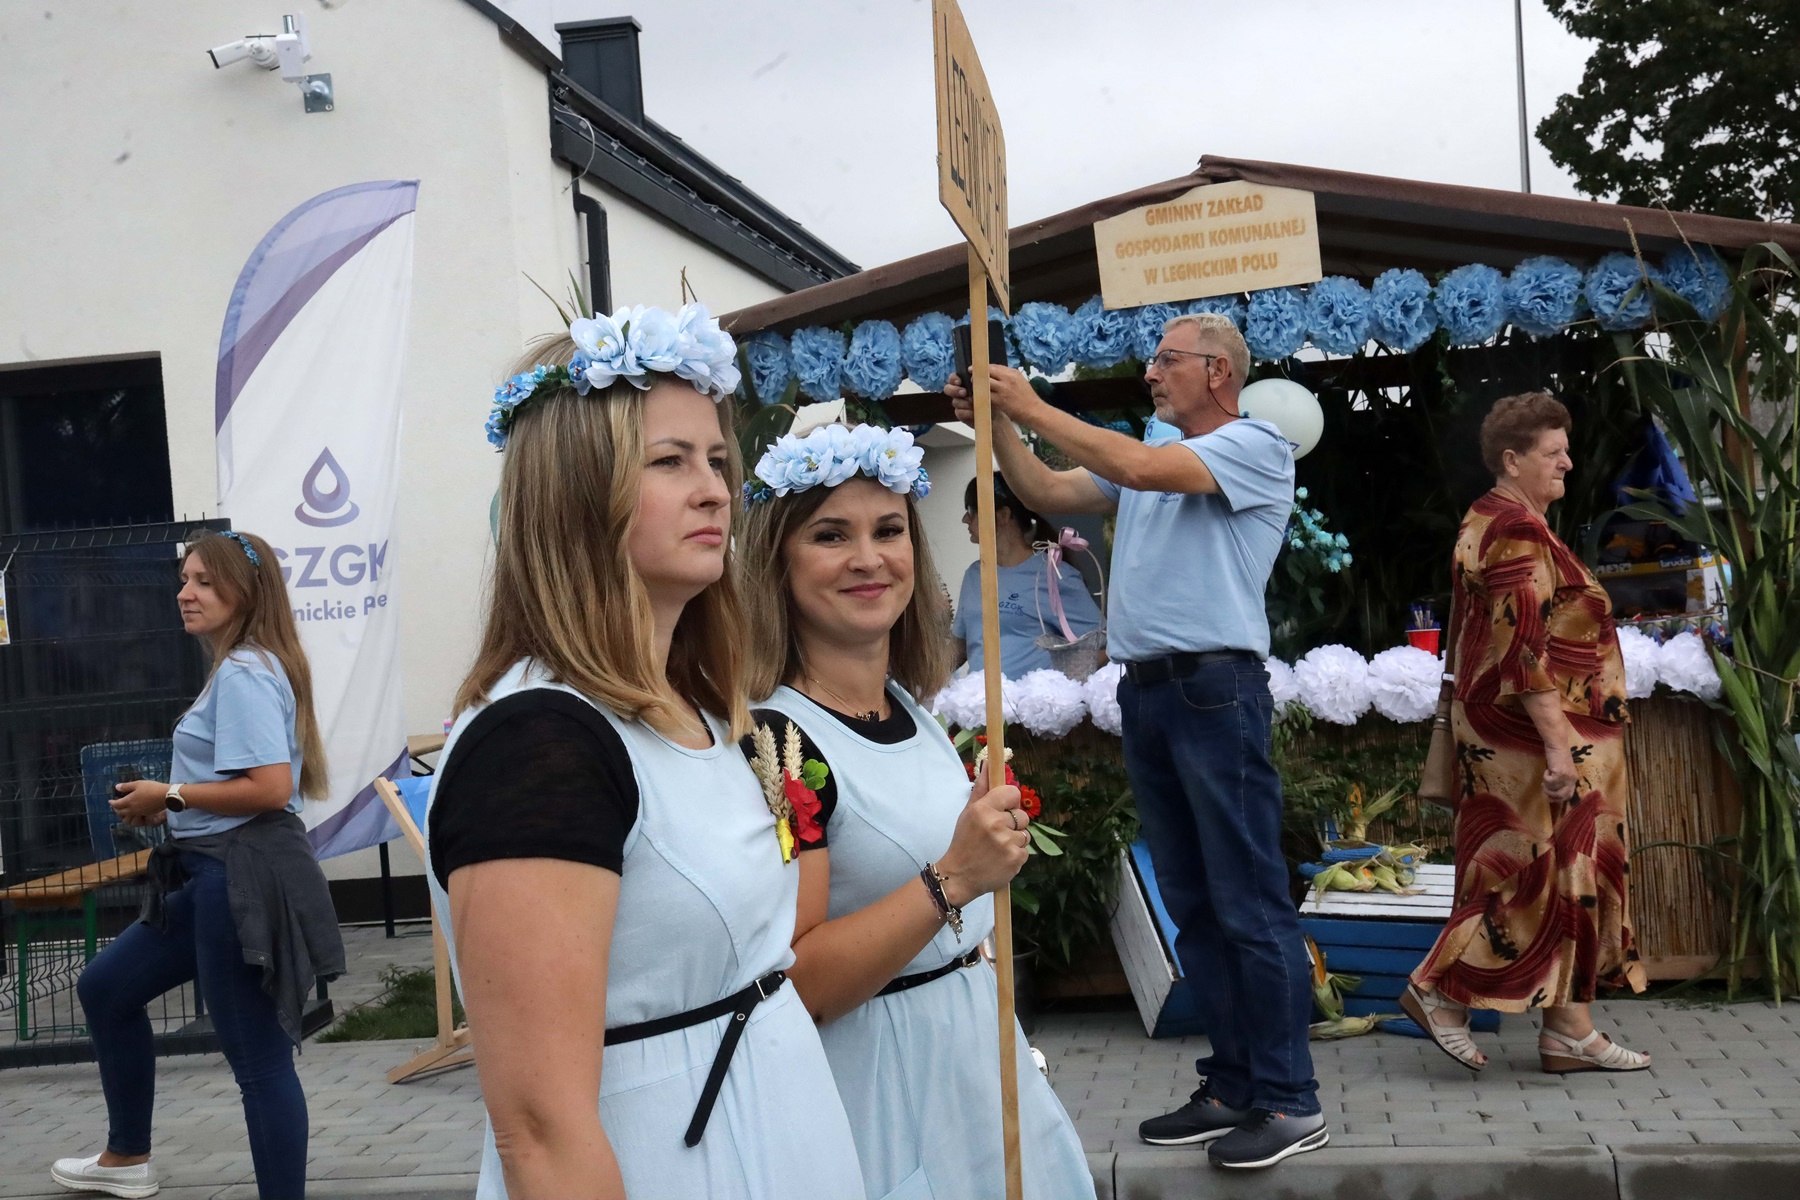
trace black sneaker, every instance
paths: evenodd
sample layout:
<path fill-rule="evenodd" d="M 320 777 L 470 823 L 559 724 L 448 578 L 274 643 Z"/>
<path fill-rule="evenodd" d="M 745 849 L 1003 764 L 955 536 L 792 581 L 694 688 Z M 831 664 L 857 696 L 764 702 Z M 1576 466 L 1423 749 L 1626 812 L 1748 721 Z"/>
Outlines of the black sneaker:
<path fill-rule="evenodd" d="M 1258 1108 L 1240 1125 L 1209 1147 L 1208 1156 L 1213 1165 L 1226 1168 L 1245 1169 L 1266 1168 L 1294 1155 L 1321 1148 L 1328 1143 L 1329 1137 L 1322 1114 L 1293 1116 Z"/>
<path fill-rule="evenodd" d="M 1141 1140 L 1149 1144 L 1170 1146 L 1203 1143 L 1223 1136 L 1251 1117 L 1251 1110 L 1228 1107 L 1211 1094 L 1208 1084 L 1203 1083 L 1182 1107 L 1170 1113 L 1143 1121 L 1138 1129 Z"/>

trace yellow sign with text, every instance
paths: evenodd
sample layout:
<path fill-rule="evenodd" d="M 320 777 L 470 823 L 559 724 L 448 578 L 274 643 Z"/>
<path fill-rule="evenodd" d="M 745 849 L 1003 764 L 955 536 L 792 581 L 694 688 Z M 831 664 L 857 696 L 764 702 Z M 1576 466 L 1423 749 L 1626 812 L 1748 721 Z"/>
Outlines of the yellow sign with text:
<path fill-rule="evenodd" d="M 1008 309 L 1010 261 L 1004 136 L 997 112 L 964 18 L 955 0 L 933 0 L 934 46 L 940 199 L 981 260 L 1000 307 Z"/>
<path fill-rule="evenodd" d="M 1314 196 L 1308 192 L 1236 181 L 1198 187 L 1169 201 L 1144 206 L 1094 224 L 1094 231 L 1103 303 L 1109 310 L 1317 282 L 1322 275 Z"/>

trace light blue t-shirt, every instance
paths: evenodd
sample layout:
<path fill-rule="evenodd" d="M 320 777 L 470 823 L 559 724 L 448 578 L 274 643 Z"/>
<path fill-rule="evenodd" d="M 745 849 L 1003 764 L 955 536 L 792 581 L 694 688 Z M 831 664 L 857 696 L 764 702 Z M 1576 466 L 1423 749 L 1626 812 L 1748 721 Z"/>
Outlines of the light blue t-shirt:
<path fill-rule="evenodd" d="M 1266 658 L 1270 649 L 1264 597 L 1267 583 L 1280 549 L 1293 502 L 1294 468 L 1291 446 L 1272 423 L 1245 418 L 1180 443 L 1200 458 L 1219 484 L 1218 495 L 1125 490 L 1095 473 L 1093 482 L 1118 505 L 1109 581 L 1108 652 L 1113 660 L 1140 661 L 1178 652 L 1246 650 Z"/>
<path fill-rule="evenodd" d="M 291 766 L 294 790 L 286 810 L 299 814 L 302 802 L 299 790 L 302 760 L 298 743 L 295 696 L 279 660 L 271 655 L 241 646 L 222 661 L 195 702 L 177 723 L 173 734 L 172 783 L 218 782 L 234 777 L 251 767 L 285 763 Z M 168 814 L 168 825 L 175 838 L 221 833 L 251 820 L 251 816 L 226 816 L 189 807 L 184 812 Z"/>
<path fill-rule="evenodd" d="M 1052 665 L 1048 651 L 1036 645 L 1035 638 L 1046 632 L 1062 633 L 1051 606 L 1049 565 L 1045 553 L 1039 550 L 1021 563 L 997 569 L 999 623 L 1001 638 L 1002 675 L 1011 679 Z M 979 563 L 973 563 L 964 574 L 951 632 L 965 641 L 971 670 L 981 670 L 983 650 Z M 1059 590 L 1069 626 L 1078 637 L 1100 626 L 1100 613 L 1077 568 L 1065 561 L 1060 567 Z"/>

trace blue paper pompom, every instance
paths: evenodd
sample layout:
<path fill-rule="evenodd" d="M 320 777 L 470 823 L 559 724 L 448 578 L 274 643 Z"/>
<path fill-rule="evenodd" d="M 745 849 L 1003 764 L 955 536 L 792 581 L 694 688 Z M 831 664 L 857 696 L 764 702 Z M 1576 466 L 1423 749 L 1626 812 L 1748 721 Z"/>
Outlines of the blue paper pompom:
<path fill-rule="evenodd" d="M 790 348 L 793 371 L 801 393 L 813 400 L 826 401 L 839 398 L 842 392 L 846 339 L 840 331 L 820 327 L 809 327 L 794 331 L 791 337 Z"/>
<path fill-rule="evenodd" d="M 1650 269 L 1631 255 L 1616 252 L 1604 256 L 1587 274 L 1583 293 L 1600 327 L 1611 332 L 1639 329 L 1648 322 L 1653 308 L 1653 293 Z"/>
<path fill-rule="evenodd" d="M 1307 303 L 1299 288 L 1281 287 L 1255 292 L 1250 296 L 1244 332 L 1251 355 L 1260 362 L 1287 358 L 1299 350 L 1304 343 L 1307 326 Z"/>
<path fill-rule="evenodd" d="M 1246 328 L 1246 303 L 1240 296 L 1227 295 L 1201 298 L 1190 302 L 1186 305 L 1185 312 L 1190 315 L 1197 315 L 1209 313 L 1227 316 L 1241 332 Z"/>
<path fill-rule="evenodd" d="M 1393 350 L 1409 354 L 1430 339 L 1436 328 L 1436 311 L 1432 301 L 1432 287 L 1419 271 L 1409 268 L 1385 270 L 1375 281 L 1371 293 L 1371 334 Z"/>
<path fill-rule="evenodd" d="M 1076 334 L 1076 324 L 1070 313 L 1060 305 L 1034 300 L 1023 305 L 1011 320 L 1009 331 L 1024 363 L 1046 374 L 1054 374 L 1063 370 L 1070 362 Z"/>
<path fill-rule="evenodd" d="M 1100 368 L 1115 366 L 1131 355 L 1135 338 L 1135 318 L 1132 310 L 1106 310 L 1100 297 L 1096 296 L 1084 303 L 1073 315 L 1076 334 L 1071 356 L 1074 362 L 1087 367 Z"/>
<path fill-rule="evenodd" d="M 1688 302 L 1703 320 L 1710 322 L 1716 320 L 1724 308 L 1730 288 L 1729 273 L 1715 252 L 1705 246 L 1695 249 L 1684 245 L 1676 248 L 1667 255 L 1662 265 L 1660 277 L 1665 286 Z"/>
<path fill-rule="evenodd" d="M 1439 323 L 1448 335 L 1452 346 L 1473 346 L 1483 344 L 1494 338 L 1505 325 L 1507 314 L 1504 278 L 1499 270 L 1484 264 L 1469 264 L 1452 270 L 1436 287 L 1434 301 Z"/>
<path fill-rule="evenodd" d="M 1548 256 L 1538 256 L 1526 260 L 1515 266 L 1505 285 L 1508 319 L 1519 328 L 1534 336 L 1545 337 L 1560 333 L 1576 319 L 1580 312 L 1583 275 L 1580 269 L 1560 259 Z"/>
<path fill-rule="evenodd" d="M 1132 310 L 1134 329 L 1131 352 L 1131 356 L 1142 362 L 1147 362 L 1156 352 L 1164 332 L 1164 325 L 1182 312 L 1176 305 L 1159 303 L 1145 306 Z"/>
<path fill-rule="evenodd" d="M 1357 281 L 1344 277 L 1328 277 L 1313 286 L 1307 294 L 1307 323 L 1310 339 L 1318 348 L 1332 354 L 1349 355 L 1363 348 L 1369 337 L 1372 302 L 1369 292 Z"/>
<path fill-rule="evenodd" d="M 845 359 L 844 378 L 850 389 L 867 399 L 884 400 L 892 396 L 902 379 L 901 341 L 897 328 L 885 320 L 862 321 L 854 330 Z"/>
<path fill-rule="evenodd" d="M 901 338 L 901 361 L 907 375 L 924 391 L 941 393 L 954 369 L 953 321 L 949 316 L 935 311 L 921 315 L 908 325 Z"/>
<path fill-rule="evenodd" d="M 774 331 L 761 331 L 744 340 L 741 344 L 749 369 L 749 381 L 758 403 L 764 405 L 779 403 L 783 398 L 792 375 L 792 370 L 787 341 Z"/>

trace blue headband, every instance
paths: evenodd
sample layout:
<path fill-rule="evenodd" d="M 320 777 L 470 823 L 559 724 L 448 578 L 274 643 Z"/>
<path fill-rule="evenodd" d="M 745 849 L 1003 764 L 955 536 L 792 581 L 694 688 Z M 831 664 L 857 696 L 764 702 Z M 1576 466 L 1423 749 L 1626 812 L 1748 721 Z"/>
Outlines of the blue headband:
<path fill-rule="evenodd" d="M 237 532 L 228 530 L 222 532 L 219 536 L 233 541 L 241 547 L 246 557 L 253 566 L 259 567 L 261 563 L 260 555 L 245 536 Z"/>

